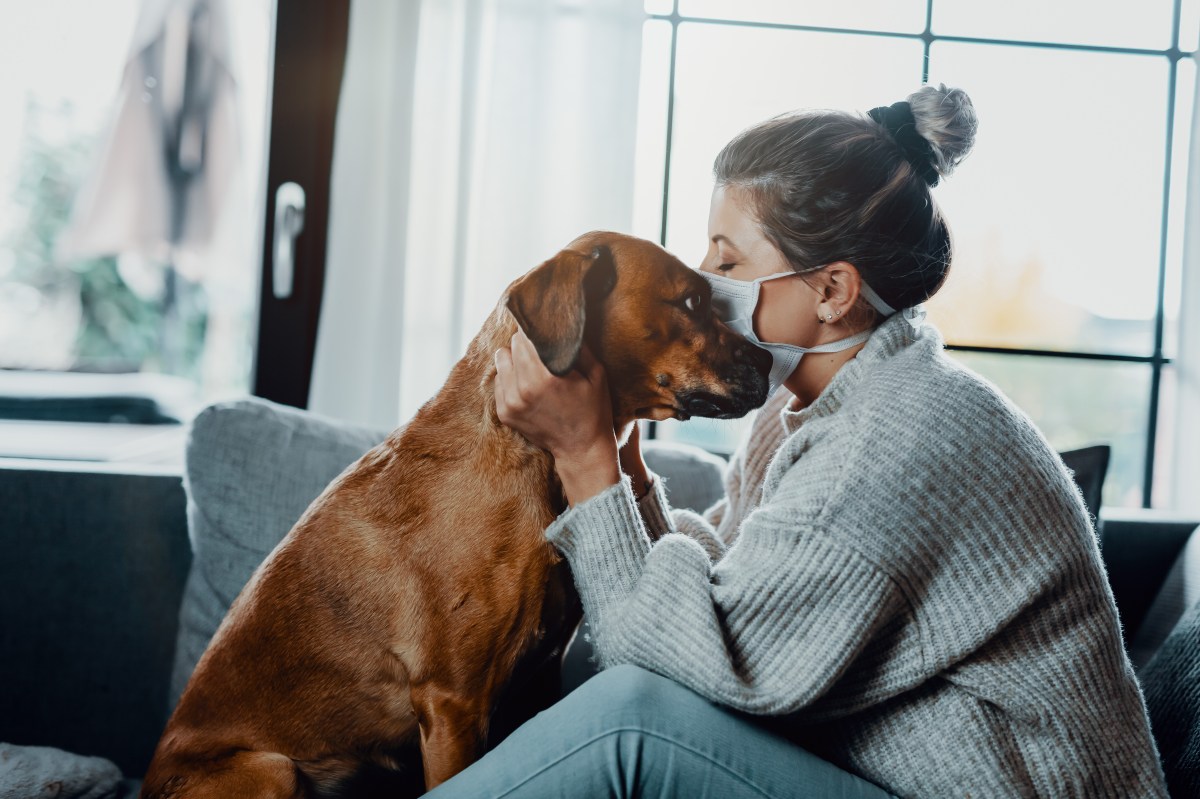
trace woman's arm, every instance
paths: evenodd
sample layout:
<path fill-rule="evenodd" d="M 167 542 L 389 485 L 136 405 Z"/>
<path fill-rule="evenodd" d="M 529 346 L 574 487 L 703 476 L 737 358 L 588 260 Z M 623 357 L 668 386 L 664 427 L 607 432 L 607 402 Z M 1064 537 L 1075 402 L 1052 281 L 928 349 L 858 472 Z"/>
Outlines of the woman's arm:
<path fill-rule="evenodd" d="M 672 511 L 667 500 L 662 479 L 648 468 L 641 453 L 639 428 L 635 425 L 626 442 L 620 449 L 619 460 L 622 472 L 628 476 L 641 515 L 650 539 L 655 541 L 667 534 L 679 532 L 696 539 L 714 561 L 719 560 L 724 554 L 726 547 L 718 536 L 715 527 L 723 513 L 728 500 L 724 497 L 703 516 L 689 511 Z M 708 521 L 709 512 L 713 514 L 716 521 Z"/>
<path fill-rule="evenodd" d="M 672 678 L 712 700 L 750 713 L 769 714 L 789 713 L 812 703 L 829 689 L 875 635 L 906 607 L 892 581 L 867 561 L 817 528 L 798 526 L 786 508 L 762 508 L 746 518 L 737 542 L 716 565 L 695 540 L 672 533 L 652 544 L 642 529 L 628 481 L 622 481 L 562 515 L 547 531 L 547 536 L 569 560 L 603 665 L 633 663 Z"/>
<path fill-rule="evenodd" d="M 786 436 L 787 430 L 780 418 L 780 413 L 793 395 L 781 391 L 778 396 L 771 398 L 756 414 L 756 418 L 743 435 L 725 470 L 723 478 L 724 497 L 700 513 L 684 509 L 673 509 L 667 504 L 665 491 L 652 490 L 639 499 L 639 507 L 653 541 L 670 532 L 677 531 L 699 540 L 715 561 L 737 537 L 737 528 L 743 517 L 754 505 L 765 469 Z M 623 471 L 634 476 L 634 472 L 624 466 L 629 458 L 622 450 Z M 651 472 L 650 476 L 656 485 L 659 481 Z M 634 486 L 638 485 L 637 477 L 632 477 Z"/>

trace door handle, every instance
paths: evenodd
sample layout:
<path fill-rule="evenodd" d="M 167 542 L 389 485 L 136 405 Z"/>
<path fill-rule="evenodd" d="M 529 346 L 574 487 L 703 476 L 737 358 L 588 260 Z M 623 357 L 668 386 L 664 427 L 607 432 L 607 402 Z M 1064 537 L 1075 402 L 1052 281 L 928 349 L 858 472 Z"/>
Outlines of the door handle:
<path fill-rule="evenodd" d="M 275 196 L 275 208 L 272 271 L 273 294 L 278 299 L 285 299 L 291 296 L 293 290 L 295 270 L 295 240 L 303 230 L 305 210 L 305 192 L 301 186 L 293 182 L 285 182 L 277 188 Z"/>

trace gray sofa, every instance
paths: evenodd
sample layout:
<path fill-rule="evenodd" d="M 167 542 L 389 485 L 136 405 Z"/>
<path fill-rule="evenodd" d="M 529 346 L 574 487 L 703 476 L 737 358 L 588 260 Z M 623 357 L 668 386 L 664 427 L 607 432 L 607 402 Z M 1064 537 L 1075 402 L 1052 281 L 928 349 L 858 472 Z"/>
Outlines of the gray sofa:
<path fill-rule="evenodd" d="M 353 427 L 259 400 L 243 400 L 210 407 L 193 421 L 184 476 L 163 470 L 116 471 L 0 463 L 0 743 L 49 746 L 110 759 L 131 779 L 144 772 L 168 713 L 226 607 L 259 562 L 330 479 L 383 436 L 385 432 Z M 1193 536 L 1198 522 L 1147 513 L 1101 514 L 1100 530 L 1103 553 L 1131 652 L 1142 664 L 1155 652 L 1200 591 L 1200 535 Z M 671 502 L 679 507 L 704 508 L 720 495 L 723 460 L 694 448 L 651 443 L 646 454 L 652 468 L 664 476 Z M 581 649 L 569 656 L 565 683 L 578 682 L 588 673 Z"/>

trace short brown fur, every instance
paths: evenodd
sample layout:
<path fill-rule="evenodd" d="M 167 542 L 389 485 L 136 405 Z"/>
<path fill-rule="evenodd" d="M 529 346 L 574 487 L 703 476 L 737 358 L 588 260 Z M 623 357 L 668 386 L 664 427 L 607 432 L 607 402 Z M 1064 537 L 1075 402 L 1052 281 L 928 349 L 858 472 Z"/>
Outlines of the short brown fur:
<path fill-rule="evenodd" d="M 699 277 L 652 243 L 608 233 L 592 233 L 513 284 L 439 392 L 412 420 L 358 460 L 328 486 L 249 580 L 203 655 L 160 741 L 142 789 L 143 798 L 205 798 L 337 796 L 363 771 L 399 772 L 406 754 L 419 746 L 428 788 L 445 781 L 482 755 L 495 703 L 517 675 L 553 665 L 580 617 L 569 570 L 542 533 L 566 505 L 549 456 L 498 422 L 493 396 L 494 350 L 507 345 L 518 326 L 510 310 L 525 300 L 557 338 L 529 333 L 539 351 L 562 357 L 564 335 L 580 335 L 608 370 L 618 432 L 638 417 L 688 416 L 686 390 L 729 401 L 728 415 L 744 413 L 764 400 L 763 360 L 707 312 L 690 323 L 669 309 L 687 290 L 707 291 Z M 575 309 L 534 301 L 553 269 L 554 281 L 581 281 L 579 293 L 556 285 L 555 293 L 579 298 Z M 584 325 L 543 316 L 587 312 Z M 612 280 L 587 277 L 608 266 Z"/>

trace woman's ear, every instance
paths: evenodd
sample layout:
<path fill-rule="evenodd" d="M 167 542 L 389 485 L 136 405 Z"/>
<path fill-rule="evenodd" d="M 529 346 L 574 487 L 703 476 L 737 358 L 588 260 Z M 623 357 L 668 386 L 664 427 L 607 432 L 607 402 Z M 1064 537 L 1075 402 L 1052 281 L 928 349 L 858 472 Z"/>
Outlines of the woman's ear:
<path fill-rule="evenodd" d="M 858 269 L 851 263 L 844 261 L 837 261 L 829 264 L 817 274 L 819 281 L 816 286 L 821 297 L 817 310 L 818 320 L 823 323 L 834 323 L 846 320 L 851 315 L 859 300 L 862 282 Z"/>

